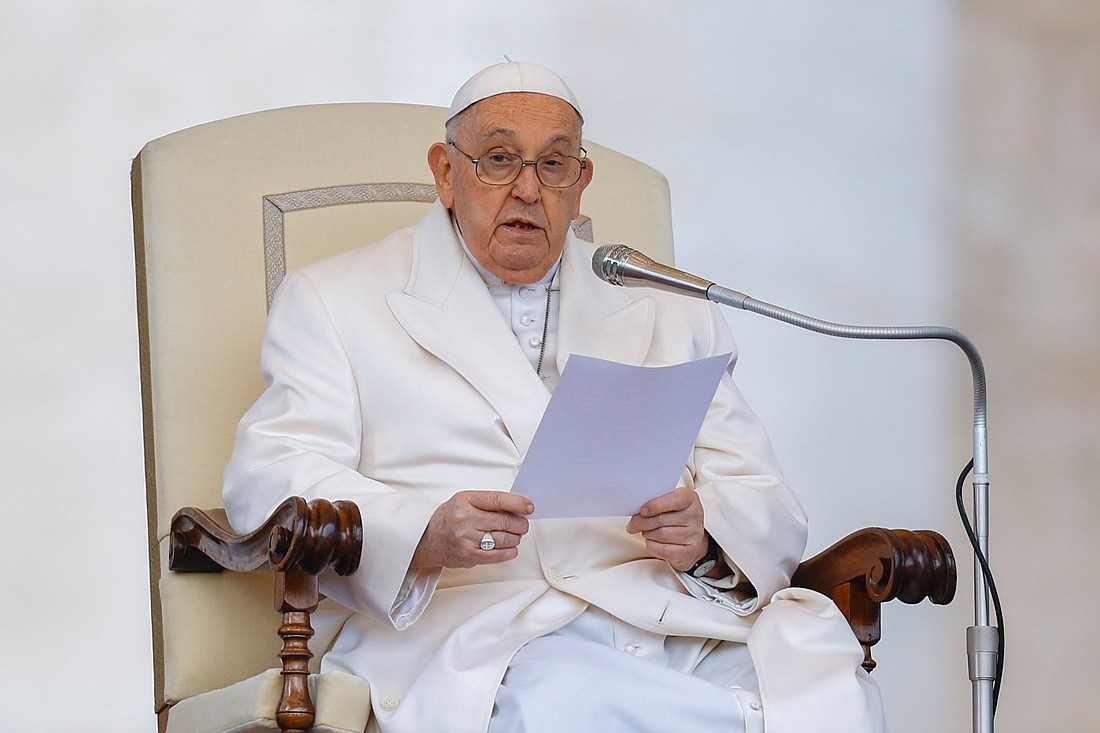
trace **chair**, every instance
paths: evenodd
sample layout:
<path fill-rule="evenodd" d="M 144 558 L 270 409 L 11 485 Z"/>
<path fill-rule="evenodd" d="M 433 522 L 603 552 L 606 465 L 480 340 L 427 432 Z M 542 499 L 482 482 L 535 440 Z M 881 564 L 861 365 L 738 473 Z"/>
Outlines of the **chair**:
<path fill-rule="evenodd" d="M 317 574 L 330 569 L 342 575 L 356 571 L 361 544 L 360 516 L 354 503 L 290 499 L 260 529 L 242 537 L 231 532 L 225 518 L 220 506 L 220 474 L 229 457 L 236 422 L 262 390 L 257 359 L 268 303 L 286 271 L 417 221 L 435 196 L 425 152 L 442 134 L 445 109 L 426 106 L 360 103 L 293 107 L 248 114 L 184 130 L 147 143 L 133 162 L 132 179 L 149 527 L 156 707 L 162 732 L 210 733 L 257 730 L 363 732 L 371 711 L 367 681 L 341 673 L 317 674 L 316 663 L 350 613 L 318 595 Z M 800 567 L 793 583 L 832 595 L 866 650 L 865 667 L 874 668 L 869 649 L 879 638 L 879 605 L 887 600 L 949 602 L 955 590 L 955 562 L 947 542 L 935 532 L 869 529 L 854 534 Z M 657 171 L 600 145 L 585 142 L 600 171 L 585 195 L 583 215 L 573 226 L 583 238 L 628 242 L 664 262 L 673 259 L 668 183 Z"/>

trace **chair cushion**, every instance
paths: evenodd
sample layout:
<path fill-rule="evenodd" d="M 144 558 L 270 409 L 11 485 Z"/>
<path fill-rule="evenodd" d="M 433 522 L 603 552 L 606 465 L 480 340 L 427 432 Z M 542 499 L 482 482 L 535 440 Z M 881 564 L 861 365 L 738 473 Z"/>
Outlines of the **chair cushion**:
<path fill-rule="evenodd" d="M 282 687 L 280 669 L 269 669 L 255 676 L 227 687 L 205 693 L 180 701 L 170 709 L 167 733 L 249 733 L 278 730 L 275 715 Z M 313 733 L 364 733 L 370 714 L 370 687 L 365 679 L 339 671 L 309 676 L 310 693 L 317 707 Z"/>

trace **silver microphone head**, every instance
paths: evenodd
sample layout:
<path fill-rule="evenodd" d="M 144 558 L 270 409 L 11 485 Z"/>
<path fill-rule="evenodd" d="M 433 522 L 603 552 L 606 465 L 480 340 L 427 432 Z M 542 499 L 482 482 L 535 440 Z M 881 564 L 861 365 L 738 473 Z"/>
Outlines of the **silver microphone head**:
<path fill-rule="evenodd" d="M 622 286 L 626 285 L 623 279 L 623 265 L 632 265 L 639 267 L 650 267 L 656 264 L 651 258 L 625 245 L 617 244 L 601 245 L 595 250 L 592 261 L 593 271 L 599 278 L 613 285 Z"/>
<path fill-rule="evenodd" d="M 592 262 L 593 272 L 601 279 L 613 285 L 635 287 L 648 287 L 684 295 L 706 299 L 708 288 L 714 283 L 657 262 L 638 251 L 625 245 L 603 245 L 595 250 Z"/>

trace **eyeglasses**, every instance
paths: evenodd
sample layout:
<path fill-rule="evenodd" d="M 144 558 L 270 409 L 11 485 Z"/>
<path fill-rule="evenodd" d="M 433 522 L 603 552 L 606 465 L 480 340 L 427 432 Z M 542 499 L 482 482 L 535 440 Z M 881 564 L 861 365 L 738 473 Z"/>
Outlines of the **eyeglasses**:
<path fill-rule="evenodd" d="M 587 168 L 585 148 L 581 148 L 581 158 L 567 155 L 554 153 L 541 156 L 534 160 L 525 160 L 519 155 L 502 151 L 492 151 L 475 158 L 462 150 L 452 141 L 447 143 L 475 165 L 475 174 L 480 181 L 489 185 L 501 186 L 510 184 L 517 180 L 524 166 L 533 165 L 537 177 L 541 184 L 549 188 L 568 188 L 576 184 L 580 179 L 582 171 Z"/>

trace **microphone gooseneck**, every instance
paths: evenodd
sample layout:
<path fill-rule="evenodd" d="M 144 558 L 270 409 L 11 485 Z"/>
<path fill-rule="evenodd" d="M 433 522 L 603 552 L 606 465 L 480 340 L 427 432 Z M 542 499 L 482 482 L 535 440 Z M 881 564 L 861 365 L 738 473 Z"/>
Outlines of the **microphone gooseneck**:
<path fill-rule="evenodd" d="M 841 324 L 819 319 L 758 300 L 738 291 L 718 285 L 708 280 L 656 262 L 646 255 L 626 245 L 603 245 L 595 251 L 592 262 L 594 274 L 612 285 L 631 287 L 651 287 L 675 293 L 707 299 L 719 304 L 735 307 L 825 335 L 851 339 L 902 340 L 936 339 L 951 341 L 962 349 L 971 366 L 974 392 L 974 428 L 980 439 L 975 440 L 975 478 L 984 481 L 988 472 L 986 461 L 986 376 L 981 356 L 972 341 L 956 329 L 938 326 L 876 326 Z"/>
<path fill-rule="evenodd" d="M 598 277 L 614 286 L 649 287 L 703 299 L 755 313 L 824 335 L 852 339 L 916 340 L 923 339 L 947 340 L 957 345 L 964 353 L 971 367 L 973 392 L 973 494 L 975 521 L 974 533 L 969 533 L 975 550 L 974 611 L 975 625 L 967 630 L 968 661 L 973 688 L 974 726 L 975 733 L 991 733 L 1004 660 L 1002 619 L 993 578 L 988 569 L 988 495 L 989 491 L 985 369 L 976 345 L 957 329 L 938 326 L 875 326 L 840 324 L 815 318 L 778 306 L 770 304 L 696 276 L 656 262 L 647 256 L 625 245 L 603 245 L 594 252 L 592 268 Z M 991 591 L 1000 626 L 990 626 L 989 595 Z"/>

